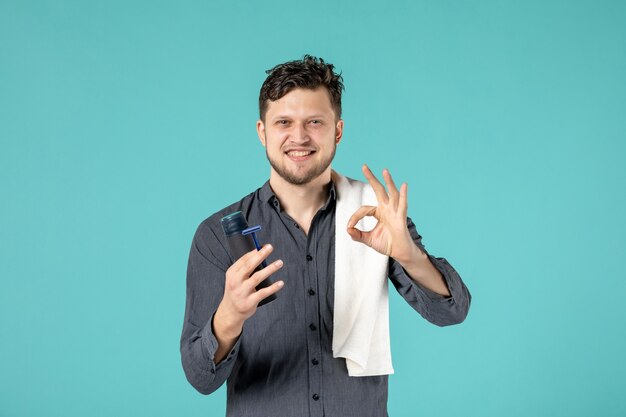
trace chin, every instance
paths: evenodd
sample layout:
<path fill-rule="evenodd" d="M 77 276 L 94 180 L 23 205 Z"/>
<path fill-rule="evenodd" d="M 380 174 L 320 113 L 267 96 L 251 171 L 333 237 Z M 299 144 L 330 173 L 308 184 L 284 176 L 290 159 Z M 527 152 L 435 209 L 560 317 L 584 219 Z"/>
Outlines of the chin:
<path fill-rule="evenodd" d="M 309 183 L 319 177 L 319 175 L 314 176 L 310 175 L 288 175 L 290 174 L 284 175 L 280 173 L 279 174 L 283 179 L 291 184 L 296 185 L 304 185 Z"/>

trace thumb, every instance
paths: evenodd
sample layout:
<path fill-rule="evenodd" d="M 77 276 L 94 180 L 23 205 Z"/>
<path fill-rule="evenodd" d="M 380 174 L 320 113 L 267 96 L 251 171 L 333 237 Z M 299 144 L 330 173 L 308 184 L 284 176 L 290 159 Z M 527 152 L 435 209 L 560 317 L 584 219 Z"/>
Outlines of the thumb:
<path fill-rule="evenodd" d="M 365 243 L 369 241 L 369 238 L 370 232 L 365 232 L 358 229 L 354 227 L 347 227 L 347 232 L 353 240 L 358 242 Z"/>

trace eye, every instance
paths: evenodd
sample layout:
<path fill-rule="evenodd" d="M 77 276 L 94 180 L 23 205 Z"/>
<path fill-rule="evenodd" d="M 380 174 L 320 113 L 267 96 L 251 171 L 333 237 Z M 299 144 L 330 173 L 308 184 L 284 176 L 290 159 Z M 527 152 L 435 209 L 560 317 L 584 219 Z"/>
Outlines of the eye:
<path fill-rule="evenodd" d="M 288 125 L 289 121 L 282 119 L 284 120 L 278 120 L 276 123 L 279 125 L 285 126 Z"/>
<path fill-rule="evenodd" d="M 316 125 L 320 125 L 323 123 L 319 120 L 311 120 L 310 123 Z"/>

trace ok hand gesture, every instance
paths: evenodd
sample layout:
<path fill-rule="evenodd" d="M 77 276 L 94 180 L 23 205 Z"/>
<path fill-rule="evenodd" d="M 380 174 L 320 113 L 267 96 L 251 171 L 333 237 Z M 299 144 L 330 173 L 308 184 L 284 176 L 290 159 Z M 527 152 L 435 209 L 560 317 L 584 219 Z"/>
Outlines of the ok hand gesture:
<path fill-rule="evenodd" d="M 378 206 L 361 206 L 350 218 L 347 227 L 347 231 L 353 240 L 361 242 L 381 253 L 393 258 L 401 263 L 409 261 L 418 249 L 410 236 L 407 226 L 407 192 L 408 187 L 406 183 L 402 183 L 399 192 L 387 168 L 382 171 L 387 190 L 365 164 L 362 168 L 364 174 L 376 195 Z M 378 221 L 376 225 L 371 231 L 362 231 L 354 227 L 358 221 L 367 216 L 374 216 Z"/>

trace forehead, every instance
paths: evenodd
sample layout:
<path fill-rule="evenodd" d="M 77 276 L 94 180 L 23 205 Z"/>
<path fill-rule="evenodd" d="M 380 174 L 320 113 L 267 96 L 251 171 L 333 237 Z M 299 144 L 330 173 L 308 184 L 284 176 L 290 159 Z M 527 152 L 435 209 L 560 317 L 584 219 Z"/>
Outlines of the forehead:
<path fill-rule="evenodd" d="M 269 118 L 281 115 L 290 115 L 295 117 L 300 115 L 305 116 L 309 114 L 316 113 L 334 115 L 334 111 L 331 103 L 330 96 L 326 88 L 320 87 L 314 90 L 298 88 L 292 90 L 276 101 L 268 101 L 267 116 Z"/>

